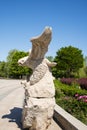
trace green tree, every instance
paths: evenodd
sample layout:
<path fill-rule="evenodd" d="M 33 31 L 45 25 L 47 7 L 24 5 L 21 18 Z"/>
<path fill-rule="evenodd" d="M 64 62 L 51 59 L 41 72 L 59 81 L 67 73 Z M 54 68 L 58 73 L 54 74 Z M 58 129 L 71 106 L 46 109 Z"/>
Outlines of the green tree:
<path fill-rule="evenodd" d="M 87 56 L 85 56 L 84 61 L 84 66 L 87 66 Z"/>
<path fill-rule="evenodd" d="M 6 63 L 7 62 L 4 61 L 0 62 L 0 77 L 6 77 L 7 73 L 6 67 Z"/>
<path fill-rule="evenodd" d="M 56 54 L 57 54 L 54 60 L 57 64 L 56 67 L 53 68 L 53 74 L 56 78 L 61 77 L 70 77 L 75 76 L 75 73 L 78 73 L 79 69 L 83 66 L 83 59 L 82 50 L 79 49 L 71 46 L 67 46 L 69 47 L 63 47 L 59 50 L 58 50 Z"/>
<path fill-rule="evenodd" d="M 21 79 L 23 75 L 28 75 L 32 72 L 31 71 L 29 68 L 20 66 L 18 64 L 18 60 L 23 57 L 28 55 L 29 54 L 23 51 L 19 51 L 14 49 L 15 50 L 11 50 L 8 55 L 7 60 L 7 71 L 8 77 L 13 78 L 17 78 L 21 77 Z"/>
<path fill-rule="evenodd" d="M 84 69 L 84 71 L 87 77 L 87 65 Z"/>

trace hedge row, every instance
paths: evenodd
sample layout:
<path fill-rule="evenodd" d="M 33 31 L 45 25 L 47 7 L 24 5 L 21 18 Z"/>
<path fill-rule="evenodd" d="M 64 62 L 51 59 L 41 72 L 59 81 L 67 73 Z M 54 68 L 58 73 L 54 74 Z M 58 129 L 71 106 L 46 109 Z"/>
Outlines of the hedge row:
<path fill-rule="evenodd" d="M 55 87 L 56 91 L 56 97 L 55 95 L 56 99 L 56 103 L 72 115 L 87 125 L 87 101 L 86 103 L 87 95 L 87 90 L 79 89 L 73 86 L 68 86 L 70 85 L 63 84 L 58 80 L 54 80 Z"/>
<path fill-rule="evenodd" d="M 76 93 L 77 94 L 78 93 L 80 95 L 87 95 L 87 90 L 83 89 L 82 91 L 82 89 L 78 89 L 78 87 L 73 86 L 75 85 L 72 86 L 64 84 L 63 84 L 59 81 L 58 80 L 54 80 L 54 83 L 57 90 L 58 87 L 58 90 L 57 91 L 61 89 L 61 90 L 65 95 L 74 97 Z"/>
<path fill-rule="evenodd" d="M 65 84 L 70 85 L 75 84 L 79 86 L 83 89 L 86 89 L 87 91 L 87 78 L 73 79 L 75 78 L 61 78 L 60 81 Z"/>
<path fill-rule="evenodd" d="M 67 98 L 63 97 L 59 99 L 57 97 L 56 99 L 56 103 L 59 105 L 69 113 L 85 124 L 87 125 L 87 103 L 81 102 L 83 101 L 78 101 L 73 98 L 68 98 L 70 97 Z"/>

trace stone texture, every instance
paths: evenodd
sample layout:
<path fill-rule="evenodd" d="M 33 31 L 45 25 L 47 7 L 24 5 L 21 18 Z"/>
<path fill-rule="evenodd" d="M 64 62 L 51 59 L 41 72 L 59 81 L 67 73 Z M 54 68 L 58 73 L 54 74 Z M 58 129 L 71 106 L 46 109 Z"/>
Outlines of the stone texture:
<path fill-rule="evenodd" d="M 29 128 L 29 127 L 33 129 L 40 130 L 46 130 L 46 129 L 51 123 L 51 121 L 53 114 L 55 103 L 55 98 L 39 98 L 41 99 L 33 98 L 29 98 L 27 101 L 27 106 L 25 102 L 23 112 L 23 119 L 22 117 L 23 123 L 23 128 Z"/>
<path fill-rule="evenodd" d="M 48 98 L 56 96 L 55 95 L 55 90 L 54 86 L 53 79 L 51 72 L 47 70 L 45 75 L 44 76 L 40 81 L 35 84 L 31 86 L 30 87 L 28 83 L 26 89 L 28 96 L 33 97 L 40 97 L 38 98 L 43 97 L 41 98 L 47 97 L 45 98 L 49 97 Z"/>
<path fill-rule="evenodd" d="M 32 75 L 30 76 L 29 81 L 25 81 L 21 83 L 24 84 L 25 92 L 25 98 L 24 103 L 22 116 L 22 120 L 23 128 L 29 128 L 29 130 L 46 130 L 51 123 L 52 117 L 54 112 L 55 100 L 54 95 L 55 97 L 55 90 L 53 81 L 53 77 L 51 73 L 50 68 L 51 67 L 56 65 L 56 63 L 52 62 L 51 63 L 48 59 L 44 58 L 44 56 L 48 49 L 48 46 L 51 40 L 52 36 L 52 29 L 48 27 L 49 28 L 45 28 L 44 32 L 39 36 L 31 39 L 32 45 L 32 49 L 29 56 L 27 56 L 23 58 L 19 59 L 18 64 L 22 66 L 26 66 L 31 68 L 33 71 Z"/>

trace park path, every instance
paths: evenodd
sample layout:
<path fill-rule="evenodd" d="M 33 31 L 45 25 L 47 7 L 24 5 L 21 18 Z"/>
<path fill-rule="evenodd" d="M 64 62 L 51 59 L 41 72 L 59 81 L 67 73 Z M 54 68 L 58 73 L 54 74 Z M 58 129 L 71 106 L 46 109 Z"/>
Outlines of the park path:
<path fill-rule="evenodd" d="M 22 130 L 21 120 L 22 108 L 24 96 L 24 91 L 23 87 L 20 83 L 20 80 L 8 80 L 0 79 L 0 130 Z M 61 130 L 61 129 L 53 120 L 52 123 L 48 130 Z"/>

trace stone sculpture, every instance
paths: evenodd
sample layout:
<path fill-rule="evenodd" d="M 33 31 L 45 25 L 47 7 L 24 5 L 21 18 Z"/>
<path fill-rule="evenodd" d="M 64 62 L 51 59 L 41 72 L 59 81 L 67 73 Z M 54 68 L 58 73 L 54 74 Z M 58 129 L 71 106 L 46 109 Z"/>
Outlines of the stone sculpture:
<path fill-rule="evenodd" d="M 31 53 L 27 56 L 23 58 L 19 59 L 18 64 L 22 66 L 27 66 L 33 70 L 33 72 L 31 76 L 29 81 L 23 82 L 25 86 L 25 98 L 24 103 L 22 116 L 22 120 L 23 128 L 29 128 L 29 130 L 46 130 L 51 123 L 52 117 L 53 117 L 55 102 L 55 97 L 54 99 L 55 94 L 55 90 L 53 81 L 53 77 L 51 73 L 50 68 L 51 67 L 56 65 L 56 63 L 52 62 L 51 63 L 48 59 L 44 58 L 45 54 L 48 50 L 48 46 L 51 40 L 52 36 L 52 30 L 50 27 L 46 27 L 44 31 L 40 36 L 32 38 L 31 40 L 32 44 L 32 48 Z"/>

